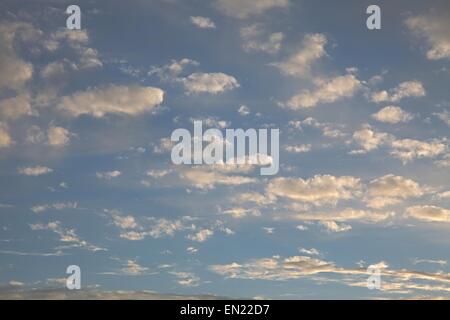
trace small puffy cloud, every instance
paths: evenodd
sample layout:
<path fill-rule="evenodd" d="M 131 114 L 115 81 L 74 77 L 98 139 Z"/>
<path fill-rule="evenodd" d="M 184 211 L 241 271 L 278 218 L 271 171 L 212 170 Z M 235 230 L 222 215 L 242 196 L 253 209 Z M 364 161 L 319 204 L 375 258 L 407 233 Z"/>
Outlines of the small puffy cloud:
<path fill-rule="evenodd" d="M 437 113 L 433 113 L 433 115 L 434 115 L 444 122 L 446 124 L 449 126 L 450 126 L 450 113 L 446 110 L 441 111 L 443 112 Z"/>
<path fill-rule="evenodd" d="M 93 252 L 102 251 L 106 251 L 106 249 L 93 245 L 84 240 L 80 239 L 80 238 L 76 233 L 74 229 L 64 229 L 59 221 L 52 221 L 46 224 L 39 223 L 30 225 L 31 230 L 36 231 L 44 230 L 48 230 L 56 233 L 59 237 L 59 241 L 64 243 L 68 243 L 68 247 L 78 248 L 82 248 Z"/>
<path fill-rule="evenodd" d="M 442 15 L 435 14 L 412 16 L 406 19 L 405 24 L 414 35 L 425 40 L 428 48 L 426 55 L 429 60 L 450 59 L 450 18 L 448 14 Z"/>
<path fill-rule="evenodd" d="M 33 125 L 27 129 L 26 136 L 26 142 L 33 144 L 42 143 L 45 139 L 45 132 L 41 130 L 41 129 L 39 126 Z"/>
<path fill-rule="evenodd" d="M 64 146 L 68 144 L 69 144 L 70 138 L 70 133 L 67 129 L 60 127 L 54 126 L 50 126 L 47 132 L 48 142 L 49 146 L 60 147 Z"/>
<path fill-rule="evenodd" d="M 317 249 L 313 248 L 309 249 L 303 248 L 298 248 L 299 252 L 304 254 L 307 255 L 313 256 L 317 255 L 321 255 L 319 251 Z"/>
<path fill-rule="evenodd" d="M 407 208 L 406 213 L 407 216 L 420 220 L 430 222 L 450 222 L 450 210 L 435 206 L 427 205 L 417 205 L 419 206 L 414 206 Z"/>
<path fill-rule="evenodd" d="M 410 162 L 415 159 L 422 158 L 434 158 L 444 153 L 448 150 L 447 144 L 440 140 L 435 139 L 428 142 L 427 141 L 423 141 L 411 139 L 400 139 L 392 141 L 392 149 L 391 153 L 394 157 L 398 158 L 404 163 Z"/>
<path fill-rule="evenodd" d="M 394 124 L 403 122 L 407 122 L 411 121 L 414 117 L 411 113 L 405 111 L 399 107 L 395 106 L 387 106 L 382 109 L 376 113 L 372 114 L 372 118 L 373 118 L 381 122 L 384 122 Z"/>
<path fill-rule="evenodd" d="M 22 116 L 27 115 L 34 115 L 37 113 L 32 111 L 31 105 L 30 98 L 29 94 L 21 94 L 14 97 L 6 99 L 0 101 L 0 113 L 4 119 L 16 119 Z"/>
<path fill-rule="evenodd" d="M 38 176 L 48 174 L 54 171 L 50 168 L 43 166 L 36 166 L 34 167 L 24 167 L 18 168 L 19 175 L 20 174 L 30 176 Z"/>
<path fill-rule="evenodd" d="M 438 160 L 434 162 L 437 166 L 445 168 L 448 167 L 450 167 L 450 153 L 443 156 L 442 159 Z"/>
<path fill-rule="evenodd" d="M 130 86 L 111 85 L 103 88 L 95 88 L 84 91 L 78 92 L 70 96 L 63 97 L 58 105 L 58 109 L 73 117 L 77 117 L 86 114 L 99 118 L 104 116 L 109 113 L 114 114 L 122 114 L 134 116 L 150 111 L 163 102 L 164 93 L 161 89 L 152 87 Z"/>
<path fill-rule="evenodd" d="M 22 22 L 6 22 L 0 24 L 0 90 L 7 89 L 19 90 L 32 78 L 33 72 L 33 65 L 23 60 L 16 54 L 15 47 L 15 42 L 18 40 L 29 40 L 29 36 L 33 37 L 38 31 L 31 24 Z"/>
<path fill-rule="evenodd" d="M 127 260 L 123 268 L 121 268 L 122 273 L 126 275 L 134 276 L 143 275 L 147 274 L 149 272 L 149 268 L 141 266 L 141 265 L 134 260 Z"/>
<path fill-rule="evenodd" d="M 200 283 L 200 278 L 194 274 L 189 272 L 181 272 L 171 271 L 169 273 L 175 276 L 178 280 L 178 284 L 188 287 L 195 287 L 199 285 Z"/>
<path fill-rule="evenodd" d="M 207 93 L 216 94 L 221 93 L 225 91 L 231 90 L 240 86 L 237 80 L 232 76 L 222 73 L 193 73 L 187 77 L 180 79 L 181 82 L 184 86 L 188 93 Z"/>
<path fill-rule="evenodd" d="M 71 68 L 75 70 L 102 67 L 103 64 L 99 57 L 98 51 L 87 46 L 89 39 L 89 35 L 87 30 L 74 30 L 60 29 L 50 35 L 49 39 L 44 40 L 44 46 L 50 51 L 54 51 L 58 49 L 64 41 L 70 48 L 75 51 L 78 57 L 78 61 L 71 63 Z M 61 64 L 51 66 L 52 69 L 48 69 L 49 73 L 44 72 L 43 76 L 56 75 L 51 71 L 64 71 L 64 66 Z"/>
<path fill-rule="evenodd" d="M 355 131 L 352 138 L 354 142 L 355 142 L 363 148 L 363 149 L 350 152 L 353 154 L 364 153 L 377 149 L 384 144 L 389 143 L 393 138 L 390 134 L 374 131 L 369 124 L 364 124 L 360 130 Z"/>
<path fill-rule="evenodd" d="M 351 97 L 360 89 L 361 83 L 352 73 L 344 76 L 339 76 L 331 79 L 315 81 L 317 87 L 314 91 L 306 90 L 291 98 L 285 105 L 287 107 L 294 110 L 314 107 L 319 104 L 324 103 L 332 103 L 341 99 Z"/>
<path fill-rule="evenodd" d="M 160 238 L 166 236 L 173 236 L 177 231 L 186 229 L 187 227 L 182 220 L 179 219 L 175 220 L 170 220 L 162 218 L 160 219 L 155 219 L 153 224 L 149 230 L 147 234 L 153 238 Z"/>
<path fill-rule="evenodd" d="M 13 144 L 13 141 L 8 131 L 8 127 L 5 123 L 1 122 L 0 123 L 0 148 L 8 147 L 9 146 Z"/>
<path fill-rule="evenodd" d="M 176 80 L 178 76 L 180 76 L 187 67 L 192 66 L 197 66 L 200 64 L 196 61 L 188 58 L 184 58 L 180 60 L 173 60 L 168 64 L 161 66 L 152 66 L 147 75 L 157 75 L 161 80 L 166 81 L 172 81 Z"/>
<path fill-rule="evenodd" d="M 241 105 L 238 110 L 238 113 L 242 116 L 246 116 L 250 114 L 250 108 L 245 105 Z"/>
<path fill-rule="evenodd" d="M 215 117 L 209 117 L 205 118 L 199 119 L 192 118 L 188 119 L 193 123 L 196 121 L 202 121 L 202 125 L 205 127 L 212 128 L 218 128 L 223 129 L 229 126 L 231 124 L 230 123 L 224 120 L 220 120 L 219 118 Z"/>
<path fill-rule="evenodd" d="M 396 176 L 389 174 L 371 181 L 368 186 L 368 197 L 366 200 L 368 206 L 372 208 L 381 208 L 386 206 L 400 203 L 403 200 L 412 197 L 419 197 L 425 194 L 426 191 L 415 181 L 401 176 Z"/>
<path fill-rule="evenodd" d="M 190 19 L 191 23 L 195 25 L 200 28 L 205 29 L 212 29 L 216 28 L 216 26 L 215 24 L 210 18 L 198 16 L 191 16 Z"/>
<path fill-rule="evenodd" d="M 47 79 L 54 78 L 61 75 L 65 73 L 66 69 L 66 68 L 63 62 L 59 61 L 55 61 L 48 64 L 41 70 L 40 75 L 42 78 Z"/>
<path fill-rule="evenodd" d="M 426 92 L 421 82 L 419 81 L 407 81 L 402 83 L 401 83 L 396 87 L 388 91 L 385 90 L 372 93 L 371 100 L 378 103 L 383 102 L 397 102 L 404 98 L 413 97 L 422 97 L 426 95 Z"/>
<path fill-rule="evenodd" d="M 296 201 L 310 203 L 315 205 L 334 204 L 341 200 L 346 200 L 351 199 L 360 194 L 360 187 L 361 189 L 360 179 L 354 177 L 348 176 L 337 177 L 329 175 L 316 175 L 312 178 L 307 180 L 300 178 L 276 178 L 270 181 L 267 188 L 267 194 L 272 197 L 278 197 L 285 198 Z"/>
<path fill-rule="evenodd" d="M 14 280 L 10 280 L 8 284 L 11 286 L 16 287 L 20 287 L 24 286 L 24 283 L 19 281 Z"/>
<path fill-rule="evenodd" d="M 32 207 L 31 210 L 32 211 L 35 213 L 39 213 L 44 212 L 51 209 L 57 210 L 72 209 L 76 209 L 78 206 L 77 202 L 69 202 L 65 203 L 58 203 L 41 205 L 37 205 Z"/>
<path fill-rule="evenodd" d="M 194 247 L 189 247 L 185 250 L 190 254 L 196 254 L 198 251 L 198 249 Z"/>
<path fill-rule="evenodd" d="M 156 179 L 161 178 L 171 173 L 171 170 L 165 169 L 163 170 L 148 170 L 146 173 L 147 176 L 151 177 Z"/>
<path fill-rule="evenodd" d="M 256 179 L 244 176 L 236 175 L 229 175 L 214 171 L 210 170 L 200 169 L 192 169 L 186 171 L 182 173 L 182 177 L 187 181 L 197 188 L 204 189 L 211 189 L 218 185 L 236 186 L 239 185 L 253 183 L 257 181 Z"/>
<path fill-rule="evenodd" d="M 253 16 L 259 15 L 271 9 L 276 8 L 287 8 L 289 5 L 289 0 L 261 0 L 257 1 L 251 0 L 216 0 L 215 5 L 218 9 L 226 15 L 240 19 L 244 19 L 250 16 L 255 15 Z"/>
<path fill-rule="evenodd" d="M 113 215 L 113 224 L 122 229 L 133 229 L 137 227 L 138 225 L 134 217 L 130 215 L 124 216 L 119 215 L 115 214 L 117 215 Z"/>
<path fill-rule="evenodd" d="M 301 47 L 297 52 L 290 56 L 284 61 L 271 64 L 278 68 L 282 73 L 290 76 L 301 77 L 306 77 L 310 76 L 312 66 L 315 62 L 321 58 L 326 55 L 325 47 L 327 42 L 325 35 L 321 34 L 307 34 L 303 39 Z"/>
<path fill-rule="evenodd" d="M 205 241 L 209 238 L 214 234 L 214 231 L 210 229 L 201 229 L 203 230 L 199 230 L 197 233 L 193 234 L 187 236 L 187 239 L 192 240 L 190 241 L 203 242 Z"/>
<path fill-rule="evenodd" d="M 234 218 L 240 219 L 238 218 L 243 218 L 251 216 L 260 216 L 261 214 L 261 212 L 257 209 L 248 209 L 240 207 L 236 207 L 238 208 L 233 208 L 225 210 L 222 213 L 229 215 Z"/>
<path fill-rule="evenodd" d="M 274 199 L 269 198 L 265 195 L 255 192 L 245 192 L 247 193 L 243 193 L 238 196 L 233 198 L 234 201 L 238 203 L 253 203 L 259 206 L 263 206 L 272 203 Z"/>
<path fill-rule="evenodd" d="M 310 151 L 312 147 L 311 144 L 305 144 L 303 145 L 289 145 L 285 146 L 285 150 L 292 153 L 306 153 Z"/>
<path fill-rule="evenodd" d="M 350 225 L 344 224 L 343 223 L 339 224 L 334 221 L 320 221 L 320 224 L 324 227 L 326 231 L 331 232 L 335 232 L 337 233 L 342 232 L 346 232 L 351 230 L 352 228 Z"/>
<path fill-rule="evenodd" d="M 265 52 L 271 54 L 273 54 L 279 51 L 281 47 L 281 43 L 284 38 L 284 34 L 280 32 L 266 34 L 263 28 L 260 24 L 253 24 L 246 27 L 241 28 L 240 32 L 243 43 L 243 48 L 245 52 L 258 51 Z"/>
<path fill-rule="evenodd" d="M 122 174 L 120 171 L 116 170 L 112 171 L 106 172 L 96 172 L 96 174 L 97 178 L 102 179 L 110 180 L 111 179 L 118 177 Z"/>

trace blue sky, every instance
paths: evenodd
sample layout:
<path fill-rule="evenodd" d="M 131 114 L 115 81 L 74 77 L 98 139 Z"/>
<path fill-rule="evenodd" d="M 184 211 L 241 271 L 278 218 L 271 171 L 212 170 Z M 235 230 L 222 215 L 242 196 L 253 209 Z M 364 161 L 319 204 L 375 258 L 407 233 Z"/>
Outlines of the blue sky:
<path fill-rule="evenodd" d="M 282 299 L 440 298 L 449 296 L 450 151 L 448 137 L 450 122 L 450 18 L 450 7 L 446 1 L 376 1 L 381 9 L 382 30 L 368 30 L 366 24 L 368 1 L 301 1 L 285 0 L 243 1 L 231 0 L 197 1 L 165 0 L 137 1 L 78 1 L 82 14 L 80 31 L 66 30 L 66 1 L 2 1 L 0 8 L 0 297 L 31 297 L 38 293 L 45 297 L 123 297 L 166 298 L 174 295 Z M 280 128 L 280 170 L 276 176 L 260 176 L 257 166 L 172 165 L 170 135 L 177 128 L 193 129 L 193 120 L 201 120 L 208 128 Z M 82 291 L 72 293 L 65 289 L 66 267 L 75 264 L 82 269 Z M 366 286 L 368 265 L 376 265 L 382 272 L 381 290 L 369 290 Z"/>

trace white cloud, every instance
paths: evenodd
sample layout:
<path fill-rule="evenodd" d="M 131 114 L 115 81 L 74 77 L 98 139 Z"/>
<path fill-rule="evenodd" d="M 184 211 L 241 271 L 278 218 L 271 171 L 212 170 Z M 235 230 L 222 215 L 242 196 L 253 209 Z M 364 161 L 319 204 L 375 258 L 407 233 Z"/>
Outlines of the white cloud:
<path fill-rule="evenodd" d="M 214 231 L 209 229 L 203 229 L 194 234 L 186 236 L 188 237 L 186 238 L 192 241 L 201 242 L 207 241 L 206 240 L 209 238 L 214 234 Z"/>
<path fill-rule="evenodd" d="M 187 229 L 183 222 L 182 220 L 177 220 L 159 219 L 155 219 L 154 223 L 148 232 L 149 235 L 154 238 L 160 238 L 164 236 L 173 236 L 176 231 Z"/>
<path fill-rule="evenodd" d="M 237 80 L 232 76 L 222 73 L 193 73 L 187 77 L 180 80 L 184 86 L 188 93 L 207 93 L 216 94 L 221 93 L 228 90 L 231 90 L 240 86 Z"/>
<path fill-rule="evenodd" d="M 15 43 L 18 38 L 25 40 L 24 38 L 33 33 L 38 32 L 31 24 L 19 22 L 12 23 L 4 23 L 0 24 L 0 90 L 7 89 L 19 90 L 32 78 L 33 72 L 33 65 L 23 60 L 16 54 L 15 47 Z"/>
<path fill-rule="evenodd" d="M 87 46 L 89 39 L 89 35 L 86 29 L 78 30 L 73 30 L 61 29 L 51 34 L 49 38 L 44 41 L 44 46 L 50 51 L 55 51 L 60 47 L 61 43 L 65 41 L 68 45 L 71 48 L 78 54 L 78 62 L 71 63 L 71 67 L 75 70 L 93 68 L 102 67 L 103 64 L 99 57 L 98 51 Z M 61 71 L 61 65 L 53 65 L 52 68 L 59 68 L 52 71 Z"/>
<path fill-rule="evenodd" d="M 60 61 L 56 61 L 48 64 L 41 70 L 40 75 L 41 77 L 45 79 L 49 79 L 54 78 L 63 74 L 66 72 L 66 68 L 64 63 Z"/>
<path fill-rule="evenodd" d="M 32 207 L 31 210 L 35 213 L 39 213 L 44 212 L 50 209 L 58 210 L 71 209 L 76 209 L 78 206 L 77 202 L 68 202 L 66 203 L 58 203 L 41 205 L 37 205 Z"/>
<path fill-rule="evenodd" d="M 210 18 L 198 16 L 191 16 L 190 19 L 191 23 L 195 25 L 200 28 L 205 29 L 212 29 L 216 28 L 216 26 L 215 24 Z"/>
<path fill-rule="evenodd" d="M 285 105 L 289 108 L 294 110 L 314 107 L 319 104 L 324 103 L 332 103 L 341 99 L 351 97 L 358 91 L 361 86 L 361 83 L 352 73 L 344 76 L 340 76 L 325 80 L 320 80 L 314 81 L 317 87 L 314 91 L 306 90 L 291 98 Z"/>
<path fill-rule="evenodd" d="M 303 248 L 299 248 L 299 252 L 303 254 L 310 255 L 310 256 L 321 255 L 319 251 L 317 249 L 313 248 L 309 249 Z"/>
<path fill-rule="evenodd" d="M 285 146 L 285 150 L 292 153 L 306 153 L 310 151 L 312 147 L 311 144 L 304 144 L 302 145 L 289 145 Z"/>
<path fill-rule="evenodd" d="M 415 258 L 413 261 L 414 264 L 426 263 L 433 264 L 437 264 L 441 266 L 445 266 L 447 263 L 447 261 L 443 260 L 424 259 Z"/>
<path fill-rule="evenodd" d="M 200 278 L 194 274 L 189 272 L 181 272 L 171 271 L 169 273 L 175 276 L 178 280 L 178 284 L 188 287 L 195 287 L 199 285 L 200 283 Z"/>
<path fill-rule="evenodd" d="M 443 112 L 438 113 L 434 113 L 432 114 L 436 116 L 446 124 L 449 126 L 450 126 L 450 113 L 446 110 L 441 111 Z"/>
<path fill-rule="evenodd" d="M 216 0 L 215 4 L 218 9 L 226 15 L 237 18 L 242 19 L 246 18 L 253 15 L 259 15 L 271 9 L 276 8 L 287 8 L 289 5 L 289 0 L 260 0 L 256 1 L 252 0 Z"/>
<path fill-rule="evenodd" d="M 365 153 L 377 149 L 381 146 L 385 144 L 390 142 L 393 138 L 392 136 L 386 133 L 375 132 L 369 124 L 364 124 L 361 129 L 354 132 L 353 136 L 353 140 L 363 148 L 360 150 L 353 151 L 350 153 Z"/>
<path fill-rule="evenodd" d="M 426 54 L 427 58 L 431 60 L 450 59 L 450 18 L 446 12 L 444 15 L 440 15 L 434 14 L 426 15 L 412 16 L 406 19 L 405 23 L 412 33 L 421 38 L 425 39 L 428 47 Z"/>
<path fill-rule="evenodd" d="M 197 188 L 204 189 L 211 189 L 218 185 L 222 185 L 235 186 L 245 184 L 253 183 L 257 181 L 256 179 L 248 177 L 236 175 L 228 175 L 213 171 L 209 170 L 201 169 L 191 169 L 182 173 L 182 177 L 185 179 Z"/>
<path fill-rule="evenodd" d="M 33 231 L 44 230 L 49 230 L 56 233 L 59 237 L 59 240 L 64 243 L 69 243 L 69 245 L 61 248 L 83 248 L 90 251 L 94 252 L 101 251 L 106 251 L 106 249 L 93 245 L 84 240 L 80 239 L 76 233 L 74 229 L 64 229 L 59 221 L 52 221 L 46 224 L 39 223 L 37 224 L 31 224 L 30 227 Z"/>
<path fill-rule="evenodd" d="M 58 109 L 66 113 L 71 116 L 76 117 L 87 114 L 97 117 L 102 117 L 106 114 L 110 113 L 117 114 L 124 114 L 134 116 L 150 111 L 163 102 L 164 93 L 161 89 L 152 87 L 130 86 L 109 85 L 108 87 L 90 89 L 86 91 L 78 92 L 70 96 L 63 97 L 58 105 Z"/>
<path fill-rule="evenodd" d="M 38 126 L 34 125 L 33 125 L 27 129 L 26 136 L 26 141 L 33 144 L 42 143 L 45 139 L 45 134 Z"/>
<path fill-rule="evenodd" d="M 23 175 L 32 176 L 38 176 L 50 173 L 54 171 L 50 168 L 42 166 L 36 166 L 34 167 L 24 167 L 18 168 L 18 172 Z"/>
<path fill-rule="evenodd" d="M 384 122 L 394 124 L 402 122 L 407 122 L 411 121 L 414 117 L 411 113 L 405 111 L 399 107 L 395 106 L 387 106 L 382 109 L 376 113 L 372 114 L 372 118 L 373 118 L 381 122 Z"/>
<path fill-rule="evenodd" d="M 339 224 L 334 221 L 320 221 L 320 224 L 324 227 L 326 231 L 331 232 L 335 232 L 337 233 L 342 232 L 346 232 L 351 230 L 352 228 L 350 225 L 344 224 L 343 223 Z"/>
<path fill-rule="evenodd" d="M 334 204 L 341 200 L 346 200 L 351 199 L 359 195 L 361 186 L 360 179 L 349 176 L 336 177 L 331 175 L 316 175 L 312 178 L 307 180 L 300 178 L 276 178 L 270 181 L 267 188 L 268 196 L 285 198 L 296 201 L 311 203 L 315 205 Z"/>
<path fill-rule="evenodd" d="M 242 116 L 246 116 L 250 114 L 250 108 L 245 105 L 241 105 L 238 110 L 238 113 Z"/>
<path fill-rule="evenodd" d="M 450 210 L 435 206 L 429 205 L 417 205 L 419 206 L 414 206 L 407 208 L 406 212 L 407 216 L 420 220 L 430 222 L 450 222 Z"/>
<path fill-rule="evenodd" d="M 24 286 L 24 283 L 19 281 L 14 280 L 10 280 L 8 284 L 11 286 L 16 287 L 20 287 Z"/>
<path fill-rule="evenodd" d="M 309 221 L 317 221 L 321 222 L 326 221 L 333 222 L 356 221 L 363 223 L 376 223 L 385 221 L 394 216 L 394 213 L 390 212 L 385 212 L 366 210 L 360 210 L 349 208 L 337 211 L 325 212 L 308 212 L 295 214 L 290 217 L 296 220 Z"/>
<path fill-rule="evenodd" d="M 27 115 L 36 115 L 37 113 L 33 111 L 31 107 L 30 98 L 29 94 L 19 94 L 17 96 L 0 101 L 0 113 L 4 119 L 16 119 L 22 116 Z"/>
<path fill-rule="evenodd" d="M 383 102 L 397 102 L 404 98 L 413 97 L 422 97 L 426 95 L 426 92 L 421 82 L 417 81 L 408 81 L 401 83 L 396 87 L 388 91 L 385 90 L 372 93 L 371 100 L 378 103 Z"/>
<path fill-rule="evenodd" d="M 61 127 L 51 126 L 50 126 L 47 132 L 48 139 L 48 143 L 50 146 L 59 147 L 65 146 L 69 144 L 70 138 L 70 132 L 66 129 Z"/>
<path fill-rule="evenodd" d="M 250 216 L 255 216 L 253 217 L 261 216 L 261 212 L 257 209 L 253 208 L 254 209 L 248 209 L 240 207 L 236 207 L 238 208 L 233 208 L 225 210 L 222 213 L 226 214 L 238 219 L 240 218 L 244 218 Z"/>
<path fill-rule="evenodd" d="M 166 81 L 175 81 L 183 72 L 188 66 L 197 66 L 200 64 L 196 61 L 188 58 L 184 58 L 180 60 L 173 60 L 168 64 L 159 67 L 153 65 L 147 75 L 157 75 L 161 80 Z"/>
<path fill-rule="evenodd" d="M 141 266 L 141 265 L 134 260 L 127 260 L 124 267 L 122 268 L 121 269 L 122 273 L 126 275 L 135 276 L 143 275 L 148 274 L 149 270 L 149 268 Z"/>
<path fill-rule="evenodd" d="M 433 158 L 440 155 L 444 153 L 448 150 L 447 144 L 440 140 L 434 139 L 429 142 L 416 140 L 412 139 L 401 139 L 399 140 L 394 140 L 392 143 L 392 148 L 391 155 L 401 160 L 405 164 L 415 159 L 422 158 Z"/>
<path fill-rule="evenodd" d="M 0 148 L 8 147 L 9 146 L 13 144 L 13 141 L 8 131 L 8 125 L 7 127 L 6 123 L 0 122 Z"/>
<path fill-rule="evenodd" d="M 112 171 L 106 172 L 96 172 L 96 174 L 97 178 L 109 180 L 120 176 L 122 173 L 120 171 L 116 170 Z"/>
<path fill-rule="evenodd" d="M 146 175 L 156 179 L 161 178 L 171 173 L 171 170 L 165 169 L 163 170 L 150 170 L 146 172 Z"/>
<path fill-rule="evenodd" d="M 261 24 L 253 24 L 246 27 L 241 28 L 240 32 L 243 43 L 243 48 L 245 52 L 258 51 L 265 52 L 271 54 L 277 53 L 281 47 L 281 43 L 284 38 L 284 34 L 280 32 L 273 33 L 267 34 L 264 30 Z"/>
<path fill-rule="evenodd" d="M 138 225 L 134 217 L 130 215 L 124 216 L 119 215 L 115 214 L 114 216 L 113 214 L 113 224 L 122 229 L 133 229 L 137 227 L 138 227 Z"/>
<path fill-rule="evenodd" d="M 404 199 L 412 197 L 419 197 L 425 194 L 426 191 L 415 181 L 401 176 L 396 176 L 389 174 L 382 177 L 370 181 L 368 188 L 368 197 L 366 200 L 367 205 L 372 208 L 381 208 L 386 206 L 400 203 Z"/>
<path fill-rule="evenodd" d="M 254 203 L 260 206 L 263 206 L 272 203 L 274 199 L 272 199 L 269 197 L 265 195 L 255 192 L 246 192 L 241 194 L 236 197 L 233 197 L 233 200 L 238 203 Z"/>
<path fill-rule="evenodd" d="M 445 168 L 448 167 L 450 167 L 450 153 L 445 155 L 444 154 L 443 158 L 434 162 L 437 166 Z"/>
<path fill-rule="evenodd" d="M 306 77 L 310 76 L 312 66 L 315 62 L 321 58 L 326 55 L 325 46 L 327 42 L 326 37 L 322 34 L 307 34 L 304 38 L 302 42 L 301 48 L 295 53 L 289 57 L 284 61 L 276 63 L 272 63 L 272 65 L 280 69 L 282 73 L 287 75 L 299 77 Z"/>

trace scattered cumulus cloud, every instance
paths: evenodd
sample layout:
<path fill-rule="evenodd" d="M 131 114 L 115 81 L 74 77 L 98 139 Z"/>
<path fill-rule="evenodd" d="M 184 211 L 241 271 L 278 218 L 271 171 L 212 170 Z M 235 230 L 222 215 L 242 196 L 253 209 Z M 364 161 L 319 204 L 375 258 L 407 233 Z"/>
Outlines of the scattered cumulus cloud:
<path fill-rule="evenodd" d="M 191 16 L 190 19 L 191 23 L 198 27 L 198 28 L 205 29 L 215 29 L 216 27 L 215 23 L 209 18 L 205 17 L 197 16 Z"/>

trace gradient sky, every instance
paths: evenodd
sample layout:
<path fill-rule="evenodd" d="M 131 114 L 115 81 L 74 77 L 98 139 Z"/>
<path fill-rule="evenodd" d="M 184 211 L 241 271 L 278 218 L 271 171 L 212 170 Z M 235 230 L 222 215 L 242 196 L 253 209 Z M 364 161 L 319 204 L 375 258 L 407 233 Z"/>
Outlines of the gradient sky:
<path fill-rule="evenodd" d="M 105 298 L 126 290 L 125 298 L 166 298 L 174 295 L 285 299 L 328 299 L 427 298 L 450 297 L 450 153 L 448 136 L 450 124 L 450 6 L 448 1 L 350 1 L 237 0 L 31 1 L 3 0 L 0 7 L 0 297 L 68 297 L 73 296 Z M 171 161 L 170 135 L 175 128 L 193 129 L 193 120 L 203 120 L 206 128 L 280 128 L 280 172 L 274 176 L 260 176 L 257 166 L 174 166 Z M 75 264 L 82 270 L 82 291 L 74 293 L 65 289 L 66 267 Z M 367 30 L 365 9 L 372 3 L 381 6 L 382 30 Z M 66 7 L 70 4 L 81 6 L 81 31 L 66 30 Z M 366 286 L 368 265 L 377 265 L 382 273 L 381 290 L 369 290 Z"/>

